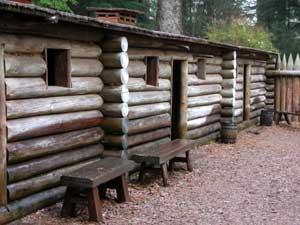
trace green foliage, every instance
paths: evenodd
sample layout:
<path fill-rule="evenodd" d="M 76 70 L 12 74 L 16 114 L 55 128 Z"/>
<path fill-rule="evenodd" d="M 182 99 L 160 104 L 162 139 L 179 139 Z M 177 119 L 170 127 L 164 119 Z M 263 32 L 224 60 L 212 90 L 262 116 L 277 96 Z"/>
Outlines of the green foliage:
<path fill-rule="evenodd" d="M 48 8 L 50 8 L 62 11 L 71 12 L 72 12 L 71 7 L 70 9 L 69 4 L 76 4 L 77 2 L 77 0 L 33 0 L 33 3 L 40 6 Z"/>
<path fill-rule="evenodd" d="M 243 25 L 236 23 L 231 23 L 227 24 L 221 23 L 216 23 L 211 25 L 208 30 L 208 36 L 209 40 L 214 41 L 235 44 L 233 45 L 238 45 L 261 49 L 263 50 L 267 50 L 276 52 L 277 50 L 272 43 L 272 37 L 270 33 L 266 32 L 263 28 L 244 24 Z"/>

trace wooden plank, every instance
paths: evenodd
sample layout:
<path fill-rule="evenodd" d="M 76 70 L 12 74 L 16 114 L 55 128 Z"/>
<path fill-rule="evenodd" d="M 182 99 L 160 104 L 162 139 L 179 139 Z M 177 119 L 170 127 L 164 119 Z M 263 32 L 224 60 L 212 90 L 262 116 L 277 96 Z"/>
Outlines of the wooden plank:
<path fill-rule="evenodd" d="M 281 97 L 281 80 L 278 76 L 276 79 L 275 88 L 276 88 L 275 95 L 275 110 L 278 111 L 280 110 L 281 102 L 280 103 Z"/>
<path fill-rule="evenodd" d="M 179 138 L 184 138 L 185 135 L 187 131 L 187 119 L 188 101 L 188 60 L 184 60 L 186 61 L 182 61 L 181 66 L 181 81 L 180 88 L 181 86 L 180 97 L 180 104 L 179 121 Z M 175 91 L 177 90 L 172 90 Z"/>
<path fill-rule="evenodd" d="M 135 164 L 131 161 L 122 159 L 109 157 L 111 158 L 105 158 L 85 167 L 65 176 L 62 176 L 61 181 L 63 185 L 71 186 L 88 188 L 92 188 L 118 177 L 128 172 L 134 168 Z"/>
<path fill-rule="evenodd" d="M 293 107 L 293 79 L 292 77 L 288 77 L 287 80 L 287 98 L 286 102 L 287 106 L 286 107 L 288 108 L 286 108 L 288 112 L 292 112 L 293 108 L 292 105 Z"/>
<path fill-rule="evenodd" d="M 251 86 L 251 65 L 245 65 L 244 83 L 244 97 L 243 99 L 244 103 L 243 107 L 244 111 L 243 119 L 245 120 L 249 120 L 250 118 L 250 106 Z"/>
<path fill-rule="evenodd" d="M 5 81 L 4 60 L 4 45 L 0 45 L 0 205 L 6 205 L 7 203 L 7 186 L 6 169 L 7 171 L 6 148 L 7 137 L 6 130 L 6 106 L 5 85 Z"/>
<path fill-rule="evenodd" d="M 281 95 L 280 100 L 281 104 L 280 107 L 280 111 L 286 111 L 286 79 L 287 78 L 283 77 L 281 79 L 281 93 L 280 97 Z"/>

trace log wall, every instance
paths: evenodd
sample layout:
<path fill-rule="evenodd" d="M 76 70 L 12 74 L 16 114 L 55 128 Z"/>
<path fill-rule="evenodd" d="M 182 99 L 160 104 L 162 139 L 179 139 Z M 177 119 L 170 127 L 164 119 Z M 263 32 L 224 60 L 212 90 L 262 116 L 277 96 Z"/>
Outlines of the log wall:
<path fill-rule="evenodd" d="M 188 130 L 186 136 L 186 138 L 200 141 L 205 140 L 205 142 L 218 138 L 220 134 L 221 122 L 220 124 L 221 114 L 221 103 L 222 97 L 221 93 L 222 89 L 222 83 L 223 79 L 221 75 L 222 69 L 222 65 L 223 61 L 222 57 L 215 57 L 206 59 L 206 64 L 205 68 L 206 72 L 206 79 L 204 80 L 198 78 L 197 75 L 198 68 L 197 63 L 197 59 L 189 59 L 188 97 L 187 128 Z"/>
<path fill-rule="evenodd" d="M 0 223 L 11 220 L 47 205 L 55 202 L 63 196 L 64 189 L 59 187 L 60 176 L 65 173 L 73 171 L 100 158 L 104 150 L 103 146 L 100 142 L 105 133 L 100 126 L 103 116 L 100 109 L 103 104 L 103 98 L 99 95 L 104 85 L 100 76 L 104 67 L 99 58 L 102 51 L 98 45 L 91 43 L 83 43 L 64 40 L 50 39 L 27 36 L 1 35 L 0 39 L 4 40 L 5 48 L 5 67 L 7 134 L 7 195 L 9 212 L 0 216 Z M 44 52 L 45 48 L 71 49 L 72 88 L 51 86 L 47 87 L 44 79 L 47 68 Z"/>

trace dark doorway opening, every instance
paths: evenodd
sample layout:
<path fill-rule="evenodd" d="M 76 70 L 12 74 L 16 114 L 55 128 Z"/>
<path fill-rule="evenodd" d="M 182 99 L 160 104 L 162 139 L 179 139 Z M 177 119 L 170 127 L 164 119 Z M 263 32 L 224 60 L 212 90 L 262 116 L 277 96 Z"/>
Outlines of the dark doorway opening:
<path fill-rule="evenodd" d="M 172 140 L 177 139 L 180 137 L 180 132 L 179 134 L 180 128 L 180 116 L 181 94 L 182 88 L 181 90 L 182 76 L 182 61 L 180 60 L 174 60 L 173 63 L 173 69 L 172 88 L 172 123 L 171 138 Z"/>

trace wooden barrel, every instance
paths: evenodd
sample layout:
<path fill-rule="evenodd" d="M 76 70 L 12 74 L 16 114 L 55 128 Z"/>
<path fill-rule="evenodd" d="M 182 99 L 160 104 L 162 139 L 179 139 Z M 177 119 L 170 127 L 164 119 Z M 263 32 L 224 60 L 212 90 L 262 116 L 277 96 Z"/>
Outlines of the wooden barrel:
<path fill-rule="evenodd" d="M 261 116 L 260 120 L 261 126 L 272 126 L 273 120 L 273 110 L 267 109 L 269 110 L 262 110 L 261 115 Z"/>
<path fill-rule="evenodd" d="M 232 144 L 236 143 L 238 130 L 237 127 L 237 125 L 233 122 L 223 122 L 222 124 L 221 135 L 221 139 L 222 143 L 228 144 Z"/>

